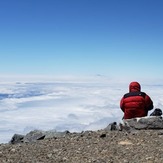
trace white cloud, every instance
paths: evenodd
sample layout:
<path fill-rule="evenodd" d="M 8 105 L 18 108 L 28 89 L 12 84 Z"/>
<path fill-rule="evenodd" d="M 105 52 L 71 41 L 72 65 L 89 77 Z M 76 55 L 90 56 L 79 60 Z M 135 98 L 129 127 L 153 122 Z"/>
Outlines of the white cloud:
<path fill-rule="evenodd" d="M 63 80 L 62 82 L 53 82 L 49 83 L 45 82 L 21 83 L 6 83 L 8 84 L 1 83 L 0 86 L 1 97 L 0 104 L 0 142 L 5 142 L 9 141 L 14 133 L 25 134 L 31 130 L 36 129 L 49 130 L 54 129 L 62 131 L 67 130 L 72 132 L 76 131 L 79 132 L 83 130 L 95 130 L 106 127 L 108 123 L 115 121 L 120 121 L 123 115 L 123 114 L 119 107 L 119 102 L 124 93 L 128 92 L 128 83 L 124 84 L 125 83 L 114 83 L 103 81 L 105 82 L 91 82 L 90 80 L 87 82 L 67 82 Z M 163 103 L 163 86 L 150 86 L 144 85 L 142 89 L 146 91 L 152 98 L 156 107 L 162 107 Z"/>

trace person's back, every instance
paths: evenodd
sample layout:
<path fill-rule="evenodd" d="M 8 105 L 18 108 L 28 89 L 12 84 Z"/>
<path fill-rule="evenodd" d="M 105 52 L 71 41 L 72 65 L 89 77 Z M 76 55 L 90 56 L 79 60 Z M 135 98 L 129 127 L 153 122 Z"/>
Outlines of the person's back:
<path fill-rule="evenodd" d="M 120 107 L 124 113 L 124 119 L 129 119 L 138 117 L 142 117 L 147 116 L 148 112 L 148 111 L 153 109 L 153 103 L 151 99 L 146 93 L 142 92 L 141 91 L 141 87 L 139 83 L 137 82 L 131 82 L 129 86 L 129 93 L 126 93 L 122 98 L 120 102 Z"/>

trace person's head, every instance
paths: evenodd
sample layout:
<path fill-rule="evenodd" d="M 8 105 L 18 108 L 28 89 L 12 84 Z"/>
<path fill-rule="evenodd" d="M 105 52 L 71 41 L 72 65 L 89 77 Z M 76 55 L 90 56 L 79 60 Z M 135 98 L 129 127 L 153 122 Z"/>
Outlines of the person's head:
<path fill-rule="evenodd" d="M 129 86 L 129 92 L 136 92 L 139 91 L 137 92 L 141 91 L 141 87 L 139 83 L 135 81 L 133 82 L 131 82 Z"/>

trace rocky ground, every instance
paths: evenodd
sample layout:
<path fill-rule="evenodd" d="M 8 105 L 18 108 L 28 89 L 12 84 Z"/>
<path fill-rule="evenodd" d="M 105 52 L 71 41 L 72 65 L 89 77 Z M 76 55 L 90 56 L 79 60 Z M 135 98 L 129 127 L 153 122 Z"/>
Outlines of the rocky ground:
<path fill-rule="evenodd" d="M 0 144 L 0 162 L 3 163 L 58 163 L 62 162 L 69 163 L 122 163 L 163 163 L 163 130 L 136 130 L 131 132 L 121 131 L 110 131 L 100 130 L 98 131 L 88 131 L 80 133 L 69 133 L 62 137 L 45 139 L 30 143 L 22 143 L 13 145 L 11 144 Z"/>

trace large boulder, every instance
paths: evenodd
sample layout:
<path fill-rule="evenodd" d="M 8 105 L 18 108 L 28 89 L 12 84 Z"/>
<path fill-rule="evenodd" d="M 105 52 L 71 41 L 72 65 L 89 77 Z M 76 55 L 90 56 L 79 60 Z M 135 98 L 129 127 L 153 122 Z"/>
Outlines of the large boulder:
<path fill-rule="evenodd" d="M 52 131 L 44 131 L 38 130 L 34 130 L 30 132 L 25 135 L 14 134 L 12 138 L 9 143 L 11 144 L 24 143 L 36 142 L 36 141 L 49 138 L 53 138 L 64 137 L 66 134 L 71 133 L 69 131 L 59 132 L 51 130 Z"/>
<path fill-rule="evenodd" d="M 14 134 L 9 143 L 12 144 L 22 143 L 24 138 L 24 135 L 16 134 Z"/>
<path fill-rule="evenodd" d="M 45 137 L 45 133 L 42 131 L 38 130 L 35 130 L 30 132 L 24 136 L 23 142 L 27 143 L 30 142 L 34 142 L 38 140 L 44 139 Z"/>
<path fill-rule="evenodd" d="M 163 129 L 163 118 L 160 116 L 151 116 L 147 117 L 142 117 L 140 118 L 126 119 L 122 121 L 124 122 L 123 127 L 125 129 L 135 129 L 139 130 L 144 129 Z"/>

